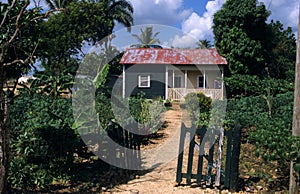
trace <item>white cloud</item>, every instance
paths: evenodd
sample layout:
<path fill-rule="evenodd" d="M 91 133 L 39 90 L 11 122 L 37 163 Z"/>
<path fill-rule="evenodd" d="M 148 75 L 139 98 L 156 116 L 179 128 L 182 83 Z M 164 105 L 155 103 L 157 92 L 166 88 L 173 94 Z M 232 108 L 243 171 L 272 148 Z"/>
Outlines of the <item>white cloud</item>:
<path fill-rule="evenodd" d="M 132 4 L 134 8 L 134 11 L 135 25 L 142 24 L 155 24 L 174 25 L 189 16 L 191 12 L 191 10 L 185 9 L 182 8 L 183 2 L 183 0 L 129 0 Z"/>
<path fill-rule="evenodd" d="M 212 42 L 213 40 L 212 26 L 213 20 L 213 14 L 220 9 L 225 1 L 226 0 L 215 0 L 213 1 L 208 1 L 206 5 L 206 12 L 204 12 L 203 16 L 199 16 L 197 13 L 193 12 L 187 19 L 182 22 L 182 31 L 190 36 L 192 36 L 194 41 L 202 39 L 206 39 Z M 182 38 L 178 37 L 174 38 L 173 44 L 176 45 L 181 45 L 186 41 L 188 36 L 185 35 L 181 37 Z M 194 42 L 190 42 L 192 48 L 195 44 Z"/>
<path fill-rule="evenodd" d="M 172 46 L 176 48 L 195 48 L 196 44 L 196 42 L 197 42 L 195 38 L 187 34 L 180 36 L 179 35 L 175 35 L 175 37 L 170 40 Z"/>
<path fill-rule="evenodd" d="M 213 18 L 213 14 L 220 9 L 225 2 L 225 0 L 212 0 L 207 2 L 206 6 L 206 10 L 202 16 L 194 12 L 186 19 L 182 23 L 182 31 L 187 34 L 193 37 L 197 40 L 203 39 L 207 39 L 213 43 L 213 35 L 212 28 Z M 259 0 L 260 2 L 264 2 L 267 9 L 271 11 L 271 14 L 269 18 L 269 23 L 271 19 L 278 20 L 283 23 L 285 28 L 291 26 L 293 30 L 296 35 L 298 28 L 299 0 L 288 0 L 290 1 L 282 0 Z M 185 45 L 189 42 L 186 35 L 180 37 L 176 37 L 172 40 L 174 45 Z"/>

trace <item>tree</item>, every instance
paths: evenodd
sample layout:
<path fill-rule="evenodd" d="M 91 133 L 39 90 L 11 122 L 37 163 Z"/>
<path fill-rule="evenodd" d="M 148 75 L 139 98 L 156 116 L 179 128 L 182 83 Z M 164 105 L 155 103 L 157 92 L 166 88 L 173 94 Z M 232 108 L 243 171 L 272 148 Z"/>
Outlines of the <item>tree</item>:
<path fill-rule="evenodd" d="M 45 0 L 45 1 L 49 7 L 51 9 L 62 8 L 66 8 L 70 3 L 76 1 L 74 0 Z"/>
<path fill-rule="evenodd" d="M 203 49 L 207 48 L 211 48 L 214 46 L 210 43 L 211 42 L 205 39 L 202 40 L 200 40 L 195 44 L 197 44 L 197 48 Z"/>
<path fill-rule="evenodd" d="M 116 21 L 128 27 L 130 27 L 133 23 L 133 19 L 132 15 L 133 9 L 131 5 L 126 1 L 122 0 L 116 1 L 111 1 L 107 0 L 103 1 L 94 1 L 90 0 L 88 1 L 78 1 L 70 3 L 66 8 L 67 11 L 56 14 L 50 17 L 47 21 L 43 23 L 41 30 L 41 45 L 39 48 L 39 56 L 42 63 L 48 66 L 53 75 L 57 75 L 60 74 L 62 69 L 69 69 L 70 73 L 75 74 L 79 64 L 80 59 L 84 57 L 83 44 L 90 45 L 107 43 L 107 36 L 111 34 Z"/>
<path fill-rule="evenodd" d="M 293 119 L 292 131 L 292 135 L 295 136 L 300 137 L 300 86 L 300 47 L 299 40 L 300 42 L 299 34 L 300 36 L 300 31 L 298 30 L 298 37 L 297 52 L 296 56 L 295 77 L 295 81 L 294 98 Z M 290 168 L 290 176 L 289 189 L 289 193 L 294 194 L 298 193 L 299 191 L 300 186 L 299 182 L 300 176 L 300 161 L 295 161 L 294 157 L 291 161 Z M 298 28 L 300 27 L 300 20 L 298 20 Z M 298 19 L 300 19 L 300 9 L 299 7 L 299 12 Z M 290 145 L 293 146 L 295 145 Z"/>
<path fill-rule="evenodd" d="M 135 34 L 131 35 L 136 38 L 141 45 L 135 45 L 138 46 L 149 45 L 157 43 L 160 43 L 160 40 L 156 38 L 157 36 L 160 32 L 157 32 L 153 34 L 153 28 L 151 27 L 146 27 L 145 30 L 141 29 L 140 28 L 141 34 L 139 35 Z"/>
<path fill-rule="evenodd" d="M 292 31 L 291 27 L 284 29 L 283 25 L 278 21 L 274 22 L 273 19 L 267 26 L 267 30 L 268 34 L 266 42 L 264 43 L 266 52 L 265 57 L 267 62 L 266 66 L 271 77 L 279 79 L 284 79 L 294 83 L 295 68 L 294 70 L 295 63 L 296 49 L 296 40 L 295 36 Z"/>
<path fill-rule="evenodd" d="M 240 0 L 242 1 L 233 0 L 231 1 L 226 1 L 221 9 L 215 13 L 213 21 L 213 30 L 215 37 L 215 45 L 218 50 L 228 61 L 230 73 L 235 74 L 239 74 L 262 75 L 264 68 L 263 48 L 262 44 L 266 37 L 266 20 L 270 14 L 266 9 L 264 3 L 257 4 L 257 0 Z"/>
<path fill-rule="evenodd" d="M 238 81 L 237 79 L 246 79 L 243 75 L 256 76 L 260 81 L 265 78 L 269 77 L 279 79 L 285 79 L 289 77 L 293 78 L 293 66 L 295 59 L 294 55 L 296 46 L 295 41 L 295 37 L 290 28 L 285 30 L 279 21 L 275 22 L 267 23 L 266 22 L 270 14 L 263 3 L 258 3 L 257 0 L 231 0 L 224 3 L 222 8 L 217 12 L 215 13 L 213 21 L 213 30 L 215 37 L 215 45 L 221 55 L 227 59 L 228 63 L 228 71 L 225 73 L 227 77 L 235 79 L 239 83 L 245 82 L 242 80 Z M 240 91 L 234 91 L 230 94 L 241 94 Z M 227 83 L 228 88 L 236 86 Z"/>
<path fill-rule="evenodd" d="M 23 74 L 28 72 L 35 61 L 36 51 L 39 43 L 36 35 L 38 31 L 38 26 L 43 18 L 49 17 L 49 14 L 60 10 L 60 9 L 51 10 L 47 12 L 42 13 L 40 8 L 28 8 L 30 1 L 28 0 L 12 0 L 7 3 L 0 2 L 1 13 L 0 18 L 0 30 L 1 34 L 0 41 L 0 97 L 0 169 L 0 193 L 5 192 L 9 163 L 9 158 L 10 152 L 9 148 L 10 138 L 10 129 L 8 121 L 8 113 L 16 84 L 19 77 Z M 12 89 L 7 87 L 9 83 L 13 83 L 14 87 Z"/>
<path fill-rule="evenodd" d="M 131 4 L 128 1 L 124 0 L 105 0 L 104 2 L 106 9 L 105 14 L 108 19 L 112 21 L 113 21 L 113 25 L 111 27 L 108 31 L 111 33 L 115 25 L 115 22 L 117 22 L 128 28 L 128 30 L 130 30 L 130 26 L 133 25 L 133 15 L 132 17 L 133 12 L 133 8 Z"/>

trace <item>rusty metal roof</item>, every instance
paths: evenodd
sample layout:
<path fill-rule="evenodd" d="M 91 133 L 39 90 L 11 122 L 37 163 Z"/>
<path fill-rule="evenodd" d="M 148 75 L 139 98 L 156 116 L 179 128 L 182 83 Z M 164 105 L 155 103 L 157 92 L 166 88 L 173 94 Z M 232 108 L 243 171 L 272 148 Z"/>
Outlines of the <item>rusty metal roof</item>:
<path fill-rule="evenodd" d="M 227 63 L 226 59 L 219 55 L 219 54 L 215 48 L 203 49 L 172 49 L 140 48 L 128 48 L 124 53 L 120 62 L 122 64 L 180 64 L 185 65 L 189 64 L 206 65 L 226 65 Z"/>

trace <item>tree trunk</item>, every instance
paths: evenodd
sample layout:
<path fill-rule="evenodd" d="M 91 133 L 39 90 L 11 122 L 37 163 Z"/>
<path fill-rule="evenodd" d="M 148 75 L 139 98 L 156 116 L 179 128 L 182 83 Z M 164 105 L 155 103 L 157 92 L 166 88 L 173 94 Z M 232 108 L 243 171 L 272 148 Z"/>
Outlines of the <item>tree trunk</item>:
<path fill-rule="evenodd" d="M 291 161 L 290 168 L 290 178 L 289 193 L 292 194 L 298 194 L 299 192 L 299 177 L 297 177 L 297 175 L 294 169 L 294 163 L 295 162 Z"/>
<path fill-rule="evenodd" d="M 300 43 L 299 45 L 300 35 L 300 9 L 299 7 L 299 11 L 298 32 L 297 53 L 296 59 L 295 76 L 295 82 L 294 101 L 293 121 L 292 131 L 292 135 L 295 136 L 300 136 Z M 294 162 L 292 159 L 290 167 L 290 176 L 289 193 L 292 194 L 298 194 L 299 190 L 299 179 L 297 182 L 297 178 L 296 173 L 294 170 L 293 163 Z"/>
<path fill-rule="evenodd" d="M 4 83 L 5 77 L 3 69 L 3 66 L 0 66 L 0 193 L 5 193 L 5 192 L 7 188 L 7 179 L 9 164 L 10 149 L 9 147 L 10 137 L 8 119 L 8 112 L 9 100 L 4 93 Z"/>

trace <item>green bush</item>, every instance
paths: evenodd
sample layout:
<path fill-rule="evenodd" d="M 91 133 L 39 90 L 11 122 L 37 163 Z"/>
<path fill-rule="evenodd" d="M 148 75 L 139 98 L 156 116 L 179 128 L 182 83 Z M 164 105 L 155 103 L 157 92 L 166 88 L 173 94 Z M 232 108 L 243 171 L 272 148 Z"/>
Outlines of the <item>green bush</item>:
<path fill-rule="evenodd" d="M 59 177 L 67 176 L 73 160 L 73 154 L 75 149 L 79 142 L 79 137 L 75 131 L 71 127 L 74 121 L 73 119 L 70 99 L 54 98 L 43 94 L 27 95 L 23 94 L 16 99 L 10 110 L 11 138 L 11 160 L 9 174 L 9 181 L 12 187 L 24 189 L 30 189 L 43 188 L 51 183 L 55 179 Z"/>
<path fill-rule="evenodd" d="M 165 107 L 162 99 L 160 98 L 149 100 L 150 99 L 145 99 L 143 94 L 139 94 L 135 96 L 127 98 L 120 98 L 114 97 L 114 102 L 113 100 L 115 112 L 112 111 L 111 99 L 107 97 L 104 93 L 98 93 L 96 99 L 96 109 L 99 116 L 100 123 L 103 129 L 107 130 L 109 124 L 113 123 L 119 125 L 123 126 L 125 125 L 129 125 L 135 121 L 135 122 L 139 123 L 139 130 L 146 130 L 142 132 L 144 133 L 151 134 L 155 132 L 159 127 L 162 124 L 160 120 L 161 114 L 165 111 Z M 129 112 L 126 114 L 124 110 L 126 109 L 125 104 L 128 104 L 129 108 Z"/>
<path fill-rule="evenodd" d="M 272 104 L 272 108 L 270 112 L 266 99 L 262 96 L 248 97 L 242 97 L 228 100 L 227 113 L 226 119 L 228 123 L 234 124 L 235 123 L 239 123 L 244 126 L 244 131 L 248 134 L 247 139 L 250 142 L 256 145 L 256 155 L 261 156 L 266 160 L 274 160 L 278 161 L 283 171 L 286 170 L 285 164 L 295 159 L 300 162 L 300 137 L 292 137 L 292 125 L 293 103 L 293 98 L 294 96 L 292 92 L 288 92 L 283 94 L 279 94 L 270 98 Z"/>
<path fill-rule="evenodd" d="M 226 121 L 229 125 L 236 124 L 236 123 L 240 124 L 244 127 L 248 128 L 261 122 L 266 119 L 267 116 L 268 118 L 268 109 L 266 101 L 260 96 L 253 96 L 251 97 L 238 97 L 230 99 L 228 99 L 227 104 Z"/>
<path fill-rule="evenodd" d="M 189 111 L 191 120 L 197 125 L 200 126 L 208 126 L 208 124 L 210 117 L 210 113 L 212 106 L 212 99 L 204 94 L 202 93 L 190 93 L 185 96 L 185 106 L 187 109 Z"/>

